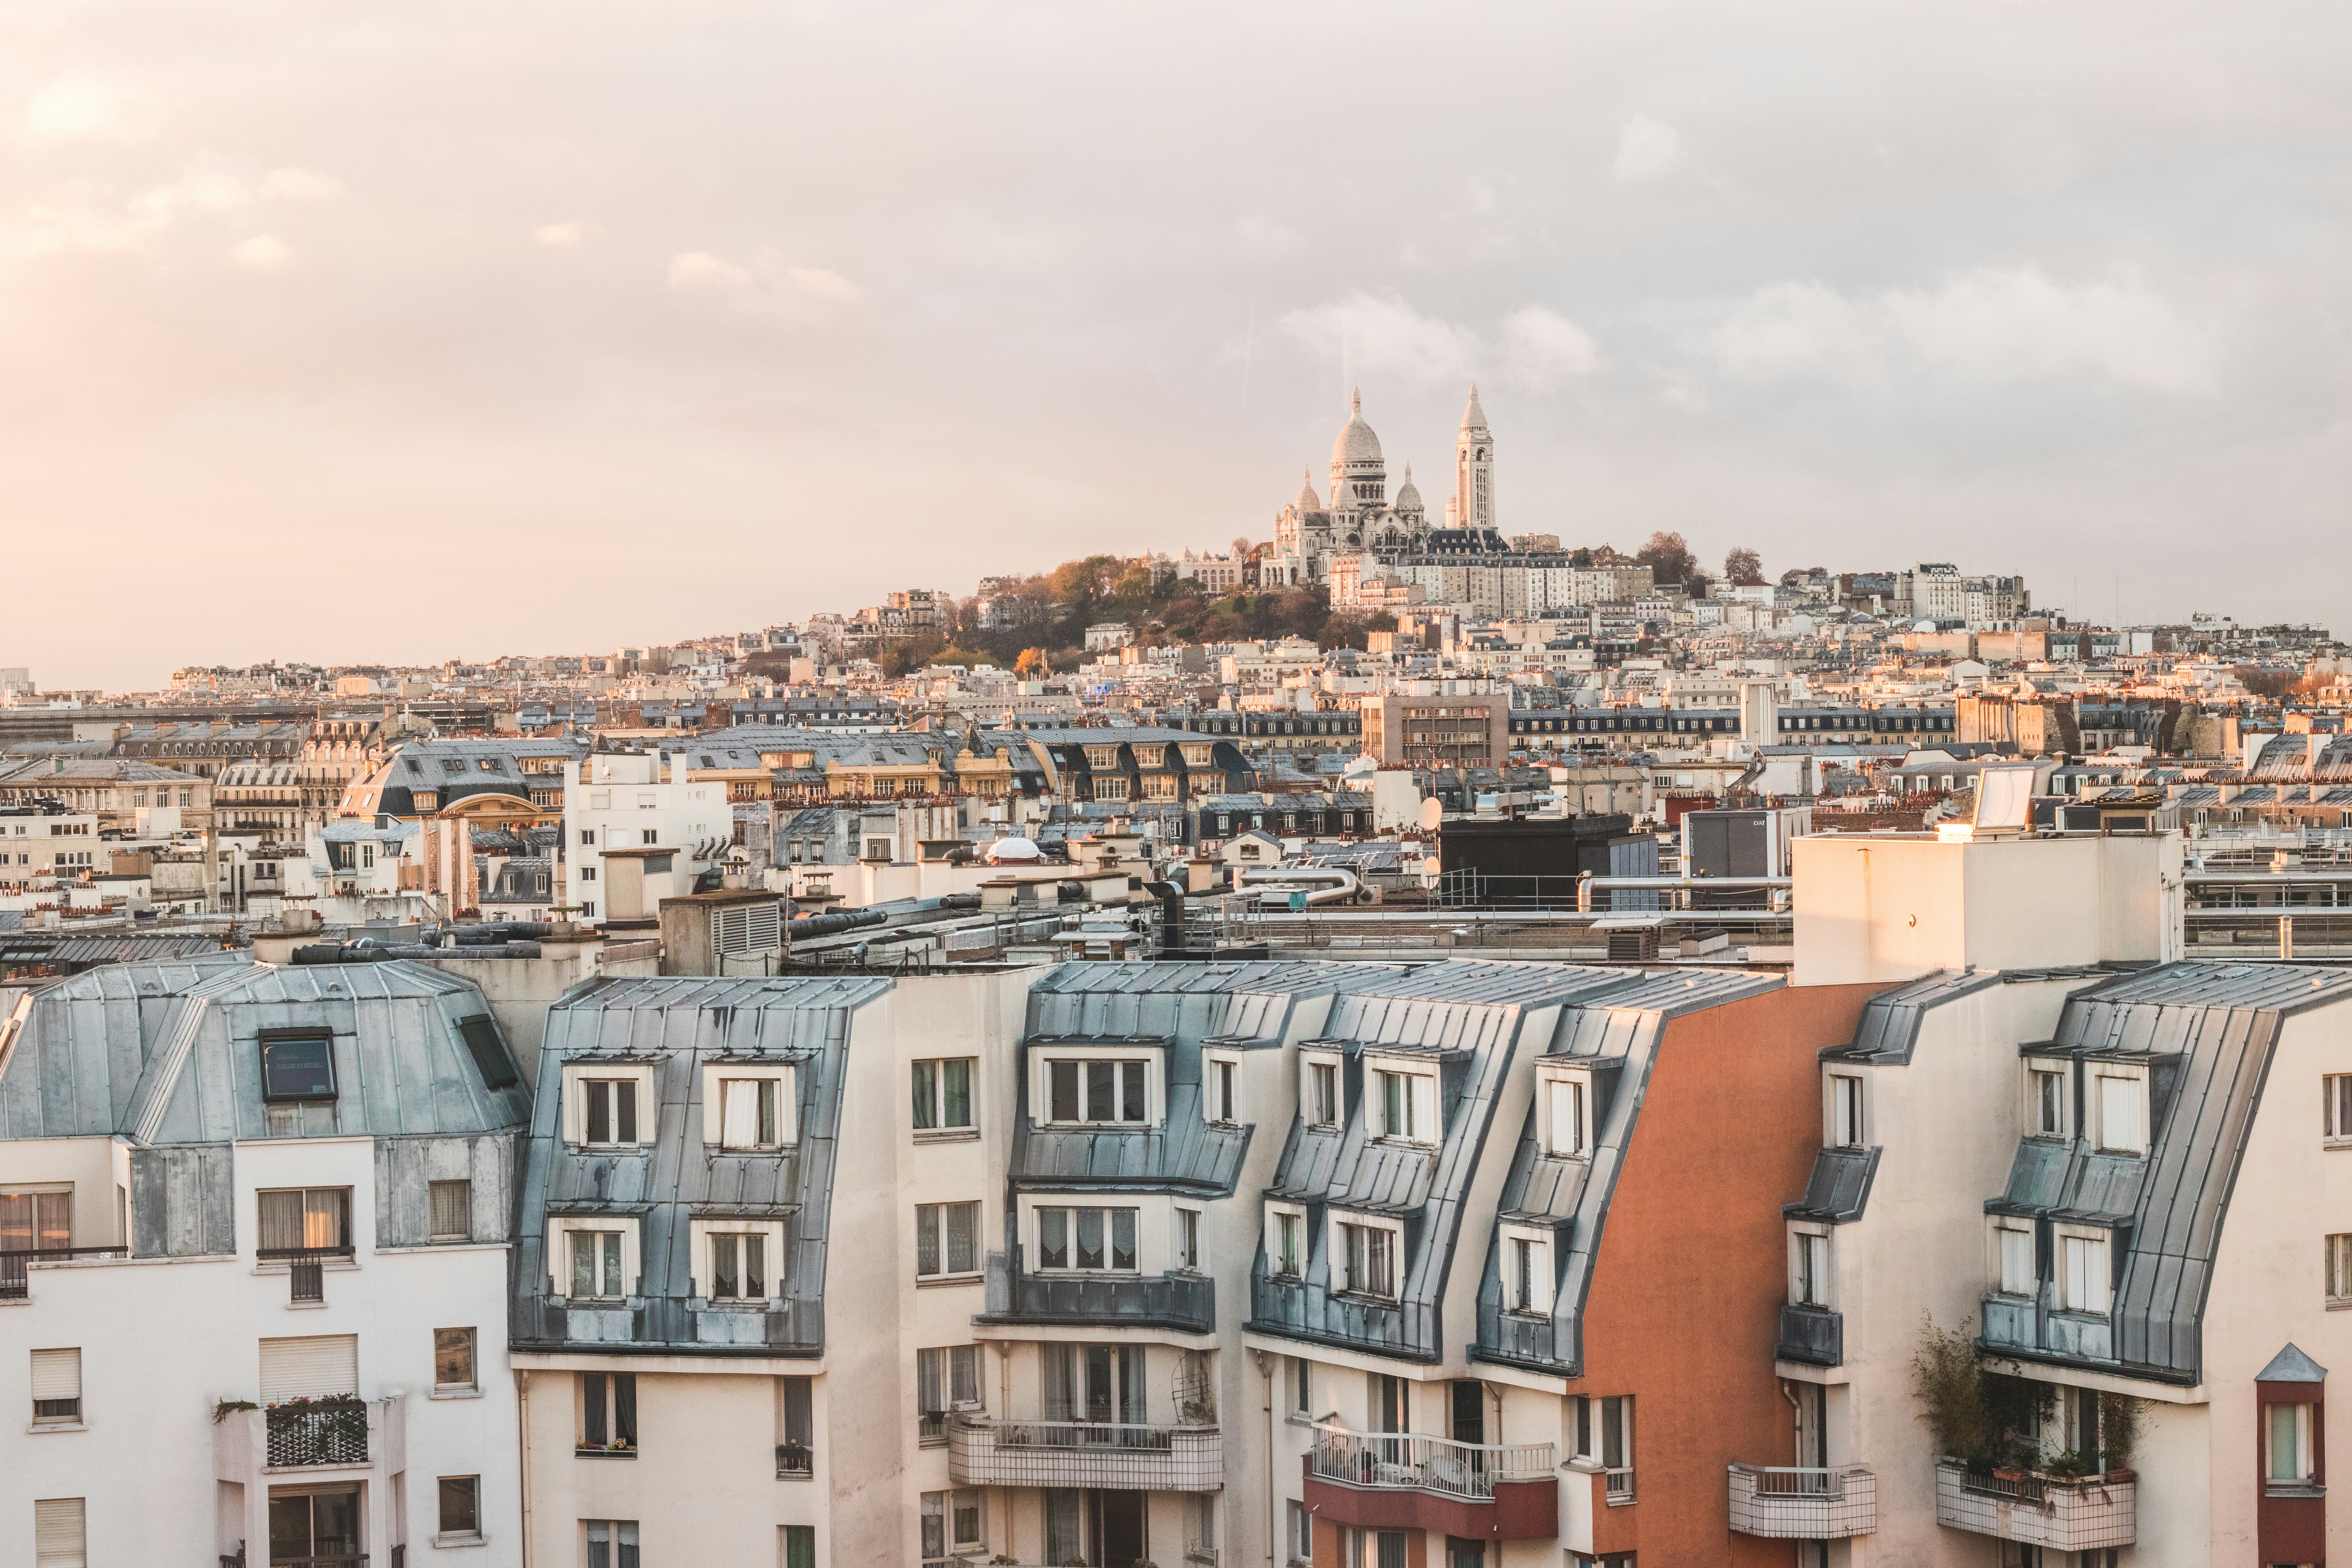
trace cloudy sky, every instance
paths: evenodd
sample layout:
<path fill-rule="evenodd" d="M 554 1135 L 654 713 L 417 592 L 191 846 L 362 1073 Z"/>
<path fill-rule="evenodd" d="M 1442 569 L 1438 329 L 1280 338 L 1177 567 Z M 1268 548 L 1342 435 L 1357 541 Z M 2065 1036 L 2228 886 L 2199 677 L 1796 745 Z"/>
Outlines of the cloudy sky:
<path fill-rule="evenodd" d="M 1067 558 L 1262 539 L 1307 465 L 1320 478 L 1352 384 L 1389 454 L 1440 506 L 1464 390 L 1475 378 L 1496 435 L 1503 526 L 1624 547 L 1671 527 L 1711 561 L 1743 543 L 1780 567 L 1881 568 L 1927 559 L 2025 574 L 2037 603 L 2137 620 L 2208 610 L 2346 625 L 2351 11 L 2291 5 L 1138 5 L 283 0 L 16 0 L 0 9 L 0 521 L 9 579 L 0 656 L 49 686 L 152 687 L 183 662 L 404 660 L 584 650 L 746 627 Z"/>

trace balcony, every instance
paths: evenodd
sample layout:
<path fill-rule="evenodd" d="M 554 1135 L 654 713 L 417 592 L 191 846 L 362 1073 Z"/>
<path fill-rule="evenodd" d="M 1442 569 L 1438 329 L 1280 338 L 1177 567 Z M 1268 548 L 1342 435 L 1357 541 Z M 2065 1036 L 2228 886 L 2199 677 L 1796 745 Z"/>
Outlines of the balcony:
<path fill-rule="evenodd" d="M 958 1415 L 950 1426 L 950 1472 L 957 1486 L 1009 1486 L 1212 1492 L 1223 1487 L 1222 1433 L 1214 1425 L 1177 1426 L 1067 1421 L 1014 1421 Z"/>
<path fill-rule="evenodd" d="M 1821 1307 L 1784 1304 L 1780 1310 L 1780 1332 L 1774 1353 L 1778 1360 L 1824 1367 L 1843 1365 L 1843 1314 Z"/>
<path fill-rule="evenodd" d="M 1333 1521 L 1363 1529 L 1423 1529 L 1474 1539 L 1547 1540 L 1558 1535 L 1559 1492 L 1554 1444 L 1477 1445 L 1423 1435 L 1365 1433 L 1330 1425 L 1317 1426 L 1313 1450 L 1304 1458 L 1307 1507 Z"/>
<path fill-rule="evenodd" d="M 288 1266 L 290 1300 L 297 1303 L 323 1301 L 323 1269 L 328 1259 L 349 1260 L 354 1256 L 354 1248 L 348 1244 L 334 1246 L 257 1249 L 256 1258 L 258 1264 L 282 1263 Z"/>
<path fill-rule="evenodd" d="M 367 1405 L 353 1396 L 297 1401 L 270 1406 L 265 1410 L 267 1465 L 272 1469 L 322 1466 L 362 1466 L 369 1463 Z"/>
<path fill-rule="evenodd" d="M 1268 1274 L 1262 1258 L 1252 1273 L 1253 1311 L 1249 1327 L 1255 1331 L 1308 1339 L 1415 1360 L 1437 1360 L 1437 1314 L 1431 1302 L 1381 1299 L 1333 1291 L 1296 1276 Z"/>
<path fill-rule="evenodd" d="M 0 1300 L 23 1300 L 29 1298 L 29 1268 L 32 1264 L 63 1263 L 77 1258 L 130 1256 L 126 1246 L 0 1250 Z"/>
<path fill-rule="evenodd" d="M 215 1479 L 252 1487 L 334 1470 L 347 1470 L 397 1465 L 405 1450 L 405 1400 L 397 1396 L 378 1400 L 337 1396 L 241 1410 L 226 1405 L 214 1413 Z"/>
<path fill-rule="evenodd" d="M 1859 1465 L 1822 1468 L 1757 1467 L 1734 1463 L 1729 1468 L 1729 1525 L 1735 1532 L 1764 1538 L 1821 1541 L 1843 1539 L 1875 1532 L 1877 1517 L 1874 1473 Z"/>
<path fill-rule="evenodd" d="M 1936 1506 L 1937 1522 L 1962 1531 L 2056 1551 L 2079 1552 L 2135 1544 L 2137 1535 L 2137 1480 L 2070 1479 L 2035 1474 L 1979 1470 L 1948 1458 L 1937 1464 Z"/>
<path fill-rule="evenodd" d="M 986 1264 L 982 1322 L 1073 1325 L 1130 1325 L 1198 1333 L 1215 1331 L 1214 1279 L 1188 1274 L 1143 1277 L 1101 1275 L 1045 1276 L 1022 1271 L 1020 1249 L 1010 1253 L 990 1253 Z"/>

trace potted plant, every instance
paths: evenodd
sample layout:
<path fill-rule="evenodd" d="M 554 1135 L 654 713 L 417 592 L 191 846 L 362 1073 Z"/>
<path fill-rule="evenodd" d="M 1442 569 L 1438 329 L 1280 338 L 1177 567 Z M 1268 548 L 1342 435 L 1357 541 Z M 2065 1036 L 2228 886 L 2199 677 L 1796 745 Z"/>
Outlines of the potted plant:
<path fill-rule="evenodd" d="M 2106 1466 L 2103 1479 L 2116 1484 L 2136 1480 L 2136 1470 L 2129 1465 L 2144 1419 L 2142 1402 L 2129 1395 L 2109 1393 L 2100 1396 L 2100 1416 Z"/>
<path fill-rule="evenodd" d="M 2049 1459 L 2044 1467 L 2045 1474 L 2055 1480 L 2074 1481 L 2084 1479 L 2090 1472 L 2090 1458 L 2078 1450 L 2068 1448 Z"/>

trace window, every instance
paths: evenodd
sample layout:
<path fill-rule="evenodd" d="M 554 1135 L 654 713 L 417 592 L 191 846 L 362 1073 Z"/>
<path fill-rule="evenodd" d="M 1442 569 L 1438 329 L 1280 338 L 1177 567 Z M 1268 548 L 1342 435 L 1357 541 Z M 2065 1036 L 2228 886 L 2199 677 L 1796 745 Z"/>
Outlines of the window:
<path fill-rule="evenodd" d="M 946 1444 L 948 1414 L 958 1408 L 975 1409 L 982 1404 L 979 1386 L 979 1346 L 965 1345 L 918 1350 L 919 1438 L 923 1447 Z"/>
<path fill-rule="evenodd" d="M 927 1566 L 945 1563 L 951 1554 L 973 1553 L 984 1547 L 984 1493 L 981 1489 L 968 1488 L 949 1491 L 925 1492 L 920 1497 L 921 1552 Z"/>
<path fill-rule="evenodd" d="M 583 883 L 591 883 L 596 880 L 596 868 L 593 866 L 583 866 L 579 868 L 578 879 Z"/>
<path fill-rule="evenodd" d="M 1633 1501 L 1633 1399 L 1630 1396 L 1594 1397 L 1576 1395 L 1576 1437 L 1578 1457 L 1595 1462 L 1606 1472 L 1606 1497 L 1612 1506 Z"/>
<path fill-rule="evenodd" d="M 1137 1241 L 1139 1211 L 1133 1208 L 1040 1207 L 1036 1211 L 1038 1268 L 1048 1270 L 1134 1272 L 1140 1267 Z"/>
<path fill-rule="evenodd" d="M 78 1425 L 81 1423 L 81 1351 L 78 1348 L 31 1351 L 31 1394 L 33 1424 L 37 1426 Z"/>
<path fill-rule="evenodd" d="M 583 1143 L 593 1145 L 637 1144 L 637 1080 L 633 1079 L 583 1079 L 580 1085 L 584 1112 Z"/>
<path fill-rule="evenodd" d="M 331 1033 L 326 1029 L 305 1028 L 298 1029 L 262 1029 L 257 1036 L 264 1100 L 269 1102 L 332 1101 L 337 1094 L 331 1047 Z"/>
<path fill-rule="evenodd" d="M 2145 1082 L 2140 1078 L 2104 1075 L 2097 1076 L 2098 1143 L 2102 1152 L 2137 1153 L 2145 1152 Z"/>
<path fill-rule="evenodd" d="M 0 1191 L 0 1252 L 52 1251 L 68 1249 L 71 1245 L 71 1187 L 60 1186 L 51 1189 Z"/>
<path fill-rule="evenodd" d="M 710 1300 L 765 1300 L 770 1294 L 767 1263 L 767 1235 L 763 1232 L 737 1233 L 714 1231 L 709 1237 L 711 1253 Z"/>
<path fill-rule="evenodd" d="M 1142 1124 L 1149 1120 L 1147 1106 L 1147 1062 L 1140 1060 L 1049 1060 L 1048 1121 L 1059 1123 L 1093 1122 Z"/>
<path fill-rule="evenodd" d="M 1799 1231 L 1790 1235 L 1790 1302 L 1801 1306 L 1829 1307 L 1831 1285 L 1830 1237 L 1824 1234 Z"/>
<path fill-rule="evenodd" d="M 1239 1122 L 1238 1094 L 1239 1062 L 1212 1058 L 1204 1059 L 1206 1109 L 1208 1119 L 1213 1122 L 1231 1124 Z"/>
<path fill-rule="evenodd" d="M 438 1389 L 470 1389 L 476 1387 L 476 1329 L 469 1327 L 435 1329 L 434 1333 L 435 1363 L 435 1386 Z"/>
<path fill-rule="evenodd" d="M 463 1242 L 470 1239 L 470 1181 L 462 1179 L 431 1181 L 428 1184 L 428 1239 L 432 1242 Z"/>
<path fill-rule="evenodd" d="M 579 841 L 581 846 L 584 847 L 593 847 L 596 842 L 596 832 L 593 829 L 583 829 L 579 831 Z"/>
<path fill-rule="evenodd" d="M 308 1563 L 316 1560 L 356 1559 L 360 1551 L 360 1501 L 357 1486 L 343 1486 L 302 1492 L 273 1493 L 268 1500 L 268 1521 L 270 1559 L 279 1563 Z"/>
<path fill-rule="evenodd" d="M 916 1206 L 917 1274 L 918 1279 L 946 1278 L 977 1274 L 980 1269 L 977 1243 L 980 1227 L 980 1203 L 965 1203 Z"/>
<path fill-rule="evenodd" d="M 1300 1501 L 1292 1500 L 1286 1503 L 1288 1518 L 1288 1535 L 1291 1541 L 1291 1554 L 1297 1562 L 1311 1563 L 1313 1556 L 1313 1516 Z"/>
<path fill-rule="evenodd" d="M 438 1478 L 438 1534 L 442 1540 L 478 1539 L 480 1534 L 479 1517 L 479 1476 Z"/>
<path fill-rule="evenodd" d="M 1507 1310 L 1531 1314 L 1549 1314 L 1552 1305 L 1554 1279 L 1550 1261 L 1551 1248 L 1547 1238 L 1507 1234 L 1503 1239 L 1504 1285 Z"/>
<path fill-rule="evenodd" d="M 2328 1140 L 2352 1143 L 2352 1075 L 2329 1075 L 2323 1079 L 2324 1133 Z"/>
<path fill-rule="evenodd" d="M 35 1560 L 37 1568 L 87 1568 L 86 1501 L 85 1498 L 38 1500 L 34 1502 Z"/>
<path fill-rule="evenodd" d="M 658 843 L 657 829 L 642 829 L 641 834 L 641 841 L 644 846 L 653 846 Z"/>
<path fill-rule="evenodd" d="M 2065 1310 L 2104 1315 L 2108 1310 L 2111 1278 L 2109 1272 L 2109 1247 L 2106 1238 L 2068 1235 L 2059 1237 L 2063 1268 L 2060 1305 Z"/>
<path fill-rule="evenodd" d="M 637 1521 L 585 1521 L 585 1568 L 640 1568 Z"/>
<path fill-rule="evenodd" d="M 1864 1100 L 1864 1080 L 1858 1076 L 1832 1075 L 1830 1079 L 1832 1117 L 1832 1144 L 1841 1148 L 1863 1147 L 1866 1142 Z"/>
<path fill-rule="evenodd" d="M 2266 1480 L 2273 1486 L 2306 1484 L 2315 1479 L 2312 1426 L 2313 1405 L 2306 1404 L 2271 1404 L 2264 1405 L 2266 1460 L 2264 1473 Z"/>
<path fill-rule="evenodd" d="M 284 1258 L 299 1252 L 323 1251 L 348 1253 L 351 1249 L 350 1214 L 351 1193 L 349 1188 L 265 1190 L 257 1193 L 259 1224 L 257 1258 Z"/>
<path fill-rule="evenodd" d="M 779 1148 L 785 1141 L 782 1100 L 786 1083 L 773 1077 L 746 1078 L 721 1078 L 716 1080 L 721 1105 L 719 1146 L 723 1150 L 740 1151 Z"/>
<path fill-rule="evenodd" d="M 616 1230 L 573 1229 L 570 1233 L 572 1265 L 571 1300 L 621 1300 L 624 1296 L 623 1233 Z"/>
<path fill-rule="evenodd" d="M 1340 1561 L 1343 1568 L 1407 1568 L 1407 1534 L 1402 1531 L 1370 1531 L 1349 1526 L 1339 1526 Z"/>
<path fill-rule="evenodd" d="M 1999 1290 L 2005 1295 L 2028 1298 L 2037 1295 L 2038 1279 L 2034 1230 L 2029 1223 L 2005 1222 L 1997 1226 Z"/>
<path fill-rule="evenodd" d="M 579 1452 L 590 1454 L 634 1456 L 637 1447 L 637 1403 L 635 1373 L 586 1372 L 576 1374 L 580 1420 L 576 1446 Z"/>
<path fill-rule="evenodd" d="M 1290 1368 L 1293 1413 L 1300 1416 L 1311 1416 L 1313 1395 L 1313 1363 L 1307 1357 L 1287 1357 Z"/>
<path fill-rule="evenodd" d="M 1380 1111 L 1380 1136 L 1428 1144 L 1438 1142 L 1440 1129 L 1436 1108 L 1436 1078 L 1422 1073 L 1383 1070 L 1375 1073 Z"/>
<path fill-rule="evenodd" d="M 1590 1081 L 1584 1076 L 1562 1074 L 1545 1077 L 1540 1080 L 1543 1097 L 1541 1108 L 1543 1146 L 1548 1153 L 1558 1156 L 1584 1157 L 1590 1151 Z"/>
<path fill-rule="evenodd" d="M 520 1075 L 489 1014 L 478 1014 L 460 1020 L 458 1029 L 487 1089 L 495 1091 L 511 1088 L 520 1081 Z"/>
<path fill-rule="evenodd" d="M 2328 1307 L 2352 1307 L 2352 1234 L 2337 1234 L 2326 1237 L 2325 1247 L 2326 1297 Z"/>
<path fill-rule="evenodd" d="M 1307 1118 L 1311 1125 L 1334 1128 L 1340 1122 L 1340 1065 L 1338 1061 L 1310 1060 L 1306 1065 L 1304 1097 Z"/>
<path fill-rule="evenodd" d="M 1179 1206 L 1175 1211 L 1176 1226 L 1176 1268 L 1185 1270 L 1197 1270 L 1199 1266 L 1201 1211 Z"/>
<path fill-rule="evenodd" d="M 971 1129 L 975 1127 L 971 1089 L 976 1060 L 972 1058 L 915 1061 L 912 1065 L 913 1125 L 917 1132 Z"/>
<path fill-rule="evenodd" d="M 1271 1269 L 1278 1277 L 1297 1279 L 1304 1271 L 1304 1215 L 1294 1211 L 1270 1211 L 1268 1238 L 1268 1259 Z"/>
<path fill-rule="evenodd" d="M 1341 1291 L 1387 1299 L 1395 1298 L 1395 1254 L 1399 1233 L 1383 1226 L 1343 1222 L 1338 1226 L 1342 1272 Z"/>
<path fill-rule="evenodd" d="M 2028 1074 L 2029 1098 L 2028 1125 L 2030 1136 L 2063 1139 L 2069 1136 L 2065 1101 L 2066 1074 L 2061 1069 L 2034 1068 Z"/>

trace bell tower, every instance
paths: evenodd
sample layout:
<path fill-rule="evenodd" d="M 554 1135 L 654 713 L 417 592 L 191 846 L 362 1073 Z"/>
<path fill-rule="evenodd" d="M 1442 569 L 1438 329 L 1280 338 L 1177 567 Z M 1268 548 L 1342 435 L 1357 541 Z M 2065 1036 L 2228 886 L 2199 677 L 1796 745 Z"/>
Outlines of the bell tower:
<path fill-rule="evenodd" d="M 1456 442 L 1456 487 L 1451 509 L 1451 525 L 1458 529 L 1492 529 L 1496 526 L 1493 475 L 1493 440 L 1474 384 L 1470 392 Z"/>

